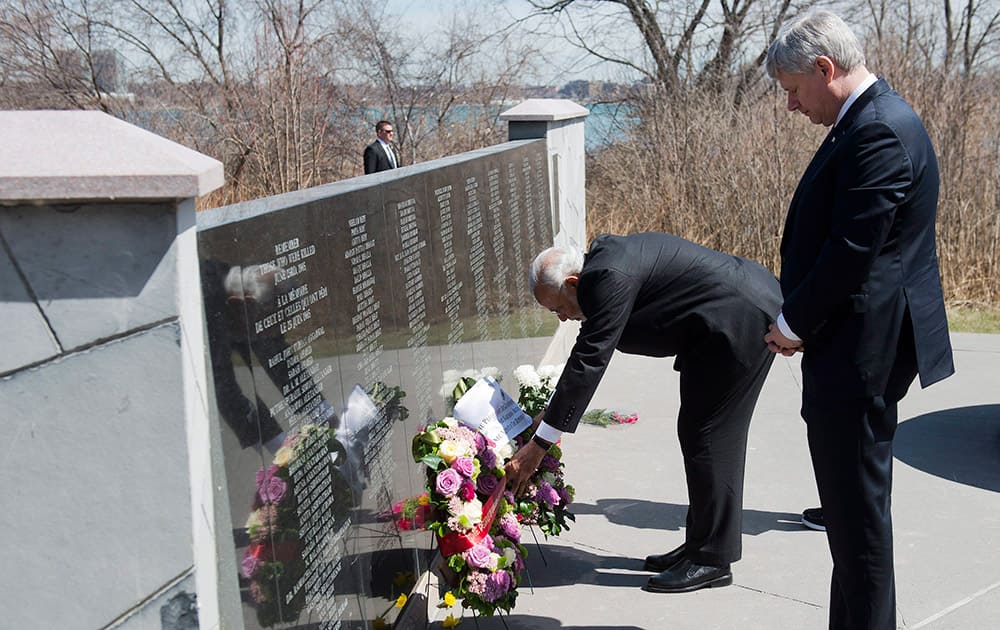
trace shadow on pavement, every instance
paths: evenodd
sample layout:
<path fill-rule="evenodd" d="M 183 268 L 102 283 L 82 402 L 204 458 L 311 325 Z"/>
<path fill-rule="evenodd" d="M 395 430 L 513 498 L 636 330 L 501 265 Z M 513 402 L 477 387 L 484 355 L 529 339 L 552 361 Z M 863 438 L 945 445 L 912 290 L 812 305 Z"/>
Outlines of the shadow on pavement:
<path fill-rule="evenodd" d="M 688 506 L 679 504 L 656 502 L 636 499 L 614 498 L 597 500 L 596 504 L 580 503 L 573 503 L 569 510 L 576 515 L 594 514 L 603 515 L 612 523 L 642 529 L 658 529 L 680 531 L 685 525 Z M 805 531 L 800 522 L 800 513 L 777 512 L 745 509 L 743 513 L 743 534 L 756 535 L 769 531 Z"/>
<path fill-rule="evenodd" d="M 612 625 L 565 626 L 557 619 L 538 616 L 517 614 L 505 615 L 502 622 L 498 617 L 474 619 L 468 613 L 459 626 L 464 630 L 612 630 L 645 630 L 637 626 L 616 624 Z M 437 630 L 443 627 L 439 621 L 427 626 L 432 630 Z"/>
<path fill-rule="evenodd" d="M 1000 404 L 954 408 L 933 412 L 912 418 L 899 424 L 894 439 L 894 457 L 917 469 L 945 479 L 995 492 L 1000 492 Z"/>
<path fill-rule="evenodd" d="M 615 571 L 642 571 L 643 559 L 598 555 L 579 548 L 545 544 L 537 545 L 528 534 L 521 540 L 529 552 L 526 561 L 527 572 L 519 588 L 520 593 L 530 593 L 531 589 L 574 584 L 591 584 L 616 587 L 640 587 L 645 584 L 650 574 L 620 573 Z"/>

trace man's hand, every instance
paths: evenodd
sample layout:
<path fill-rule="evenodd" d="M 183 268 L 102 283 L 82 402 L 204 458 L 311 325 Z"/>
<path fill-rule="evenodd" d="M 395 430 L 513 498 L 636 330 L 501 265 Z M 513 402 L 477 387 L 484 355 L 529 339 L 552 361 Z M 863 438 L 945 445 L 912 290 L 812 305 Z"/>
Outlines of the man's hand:
<path fill-rule="evenodd" d="M 765 336 L 763 340 L 767 343 L 768 349 L 775 353 L 779 353 L 785 356 L 791 356 L 798 352 L 803 351 L 803 346 L 801 341 L 793 341 L 784 336 L 776 324 L 770 324 L 769 331 Z"/>
<path fill-rule="evenodd" d="M 513 492 L 515 497 L 520 497 L 525 492 L 530 478 L 537 470 L 546 452 L 543 448 L 534 442 L 529 440 L 525 445 L 520 448 L 506 465 L 506 487 Z"/>

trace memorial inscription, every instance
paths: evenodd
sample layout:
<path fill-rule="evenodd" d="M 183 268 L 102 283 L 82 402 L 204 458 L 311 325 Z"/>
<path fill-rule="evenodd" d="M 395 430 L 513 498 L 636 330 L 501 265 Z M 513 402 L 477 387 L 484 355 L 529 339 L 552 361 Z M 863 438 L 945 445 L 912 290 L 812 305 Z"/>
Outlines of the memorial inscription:
<path fill-rule="evenodd" d="M 445 413 L 444 372 L 494 368 L 500 377 L 522 363 L 536 363 L 548 343 L 522 273 L 533 255 L 551 243 L 551 218 L 545 193 L 545 143 L 524 140 L 427 167 L 411 167 L 373 187 L 363 179 L 199 213 L 199 249 L 222 450 L 245 628 L 367 628 L 408 623 L 415 613 L 392 605 L 402 593 L 415 602 L 431 596 L 413 592 L 413 577 L 428 570 L 433 538 L 399 515 L 400 501 L 420 495 L 425 483 L 424 470 L 410 458 L 410 440 L 422 424 Z"/>

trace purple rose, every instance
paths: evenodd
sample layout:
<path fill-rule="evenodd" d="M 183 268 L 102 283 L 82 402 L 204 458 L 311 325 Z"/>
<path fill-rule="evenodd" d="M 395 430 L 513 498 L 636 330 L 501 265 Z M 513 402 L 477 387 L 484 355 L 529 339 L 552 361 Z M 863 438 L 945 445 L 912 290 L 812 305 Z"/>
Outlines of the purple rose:
<path fill-rule="evenodd" d="M 491 496 L 499 484 L 499 480 L 495 475 L 488 473 L 479 474 L 477 481 L 477 491 L 481 494 L 488 496 Z"/>
<path fill-rule="evenodd" d="M 260 489 L 260 495 L 263 502 L 274 504 L 280 503 L 285 496 L 288 488 L 286 482 L 276 475 L 265 479 L 264 483 Z"/>
<path fill-rule="evenodd" d="M 488 547 L 480 543 L 475 545 L 465 553 L 468 564 L 476 568 L 484 569 L 489 568 L 492 553 Z"/>
<path fill-rule="evenodd" d="M 559 469 L 560 463 L 558 459 L 549 454 L 545 454 L 540 464 L 540 468 L 551 471 L 556 471 Z"/>
<path fill-rule="evenodd" d="M 452 468 L 448 468 L 438 473 L 436 480 L 436 491 L 441 494 L 447 497 L 452 497 L 458 492 L 462 485 L 462 479 L 458 472 Z"/>
<path fill-rule="evenodd" d="M 474 435 L 475 444 L 477 452 L 481 452 L 486 449 L 487 445 L 487 439 L 481 433 L 477 432 Z"/>
<path fill-rule="evenodd" d="M 510 573 L 506 571 L 498 571 L 491 574 L 487 577 L 483 598 L 491 602 L 495 601 L 503 597 L 510 590 L 512 582 Z"/>
<path fill-rule="evenodd" d="M 469 480 L 464 480 L 461 487 L 460 492 L 461 498 L 465 501 L 470 501 L 475 498 L 476 494 L 476 488 L 474 484 Z"/>
<path fill-rule="evenodd" d="M 559 505 L 560 501 L 560 496 L 550 484 L 544 481 L 539 481 L 534 497 L 539 501 L 545 502 L 551 506 Z"/>
<path fill-rule="evenodd" d="M 452 467 L 462 475 L 467 478 L 471 478 L 474 471 L 474 463 L 471 457 L 457 457 L 452 464 Z"/>
<path fill-rule="evenodd" d="M 274 476 L 278 472 L 279 468 L 276 464 L 273 464 L 268 467 L 259 469 L 256 475 L 256 483 L 259 489 L 266 481 L 266 480 Z"/>
<path fill-rule="evenodd" d="M 482 470 L 488 470 L 494 468 L 496 465 L 496 452 L 489 448 L 479 452 L 479 457 Z"/>
<path fill-rule="evenodd" d="M 568 505 L 572 503 L 573 499 L 568 490 L 563 487 L 556 488 L 556 490 L 561 500 L 563 505 Z"/>
<path fill-rule="evenodd" d="M 520 526 L 516 518 L 513 513 L 507 513 L 500 519 L 500 527 L 504 535 L 513 541 L 519 543 L 521 534 Z"/>
<path fill-rule="evenodd" d="M 247 553 L 241 563 L 240 572 L 243 577 L 249 579 L 254 577 L 260 569 L 260 563 L 259 559 L 249 553 Z"/>

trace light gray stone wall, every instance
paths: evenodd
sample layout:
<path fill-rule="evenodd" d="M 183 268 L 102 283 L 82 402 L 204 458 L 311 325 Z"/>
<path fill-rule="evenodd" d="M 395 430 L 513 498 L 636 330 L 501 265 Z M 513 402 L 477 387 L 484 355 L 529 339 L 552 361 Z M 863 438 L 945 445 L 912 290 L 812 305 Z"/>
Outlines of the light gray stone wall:
<path fill-rule="evenodd" d="M 97 112 L 1 112 L 0 131 L 6 145 L 0 165 L 0 402 L 5 434 L 0 461 L 0 524 L 5 542 L 0 588 L 6 602 L 3 626 L 15 628 L 189 628 L 195 600 L 202 627 L 219 627 L 218 578 L 214 549 L 211 444 L 207 415 L 204 339 L 194 235 L 194 197 L 222 185 L 222 164 Z"/>

